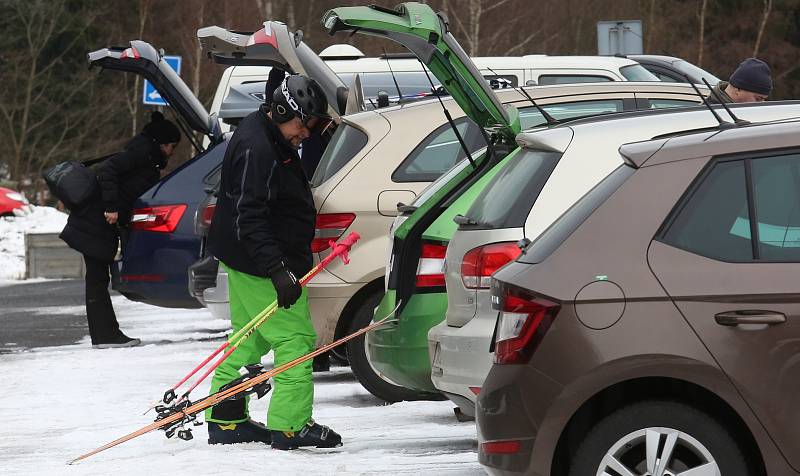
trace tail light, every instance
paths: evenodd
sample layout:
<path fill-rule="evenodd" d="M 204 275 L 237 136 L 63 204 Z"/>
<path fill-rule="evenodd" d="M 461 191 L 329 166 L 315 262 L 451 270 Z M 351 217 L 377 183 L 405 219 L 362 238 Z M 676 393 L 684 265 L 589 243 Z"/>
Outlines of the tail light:
<path fill-rule="evenodd" d="M 521 444 L 519 440 L 501 440 L 497 441 L 481 443 L 480 447 L 482 452 L 487 455 L 498 454 L 515 454 L 519 452 L 521 447 Z"/>
<path fill-rule="evenodd" d="M 330 214 L 319 214 L 316 216 L 315 235 L 311 245 L 312 252 L 316 253 L 324 251 L 330 248 L 330 241 L 335 241 L 342 236 L 355 219 L 357 215 L 350 213 L 332 213 Z"/>
<path fill-rule="evenodd" d="M 491 282 L 491 275 L 507 263 L 516 259 L 521 254 L 521 249 L 517 246 L 516 242 L 502 242 L 487 245 L 475 248 L 466 253 L 461 264 L 461 276 L 464 286 L 468 289 L 486 289 L 490 288 Z"/>
<path fill-rule="evenodd" d="M 445 286 L 444 264 L 447 247 L 446 244 L 429 242 L 423 243 L 421 257 L 419 261 L 416 277 L 416 286 L 424 288 L 427 287 L 441 287 Z"/>
<path fill-rule="evenodd" d="M 499 303 L 500 313 L 496 332 L 495 353 L 494 362 L 498 364 L 522 364 L 528 362 L 552 323 L 561 305 L 532 295 L 526 291 L 503 283 L 500 287 L 500 297 L 493 296 L 493 302 Z"/>
<path fill-rule="evenodd" d="M 131 221 L 131 228 L 135 230 L 141 230 L 155 232 L 171 233 L 175 230 L 187 207 L 186 203 L 185 204 L 171 205 L 141 208 L 134 210 Z"/>
<path fill-rule="evenodd" d="M 214 204 L 209 204 L 204 207 L 201 212 L 201 225 L 206 228 L 210 227 L 210 225 L 214 215 L 216 207 L 216 203 L 212 203 Z"/>

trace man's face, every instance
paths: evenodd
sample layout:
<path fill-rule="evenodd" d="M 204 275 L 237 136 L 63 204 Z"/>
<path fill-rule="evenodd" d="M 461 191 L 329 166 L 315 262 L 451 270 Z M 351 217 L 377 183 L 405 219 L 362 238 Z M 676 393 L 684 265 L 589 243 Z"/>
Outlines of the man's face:
<path fill-rule="evenodd" d="M 759 93 L 753 92 L 738 88 L 734 87 L 731 84 L 729 87 L 731 91 L 726 90 L 731 98 L 735 103 L 756 102 L 761 102 L 766 101 L 769 95 L 764 95 Z"/>
<path fill-rule="evenodd" d="M 287 122 L 278 125 L 281 132 L 285 140 L 290 143 L 293 147 L 297 148 L 301 146 L 302 141 L 309 137 L 311 133 L 310 129 L 314 127 L 318 118 L 313 117 L 308 121 L 307 125 L 302 122 L 300 118 L 296 117 Z"/>
<path fill-rule="evenodd" d="M 169 158 L 174 154 L 177 144 L 178 143 L 169 143 L 167 144 L 161 144 L 160 147 L 161 151 L 165 158 Z"/>

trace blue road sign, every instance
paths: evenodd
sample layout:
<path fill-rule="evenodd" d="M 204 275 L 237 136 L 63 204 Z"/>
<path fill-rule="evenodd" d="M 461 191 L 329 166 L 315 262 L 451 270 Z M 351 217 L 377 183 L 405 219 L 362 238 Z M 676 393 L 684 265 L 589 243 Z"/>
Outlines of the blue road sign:
<path fill-rule="evenodd" d="M 145 80 L 144 82 L 143 95 L 142 97 L 144 105 L 164 106 L 168 105 L 167 101 L 163 98 L 155 88 L 149 81 Z M 181 70 L 181 56 L 164 56 L 163 58 L 172 69 L 179 75 Z"/>

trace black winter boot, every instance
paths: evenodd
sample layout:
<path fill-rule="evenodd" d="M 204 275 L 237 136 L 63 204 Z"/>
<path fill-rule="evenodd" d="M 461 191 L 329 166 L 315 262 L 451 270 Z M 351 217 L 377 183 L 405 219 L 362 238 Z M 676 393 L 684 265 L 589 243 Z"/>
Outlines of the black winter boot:
<path fill-rule="evenodd" d="M 233 444 L 240 443 L 259 442 L 269 444 L 271 443 L 271 432 L 263 424 L 250 420 L 244 422 L 238 423 L 223 424 L 214 422 L 208 422 L 208 444 Z"/>
<path fill-rule="evenodd" d="M 292 450 L 301 447 L 313 446 L 319 448 L 334 448 L 342 445 L 341 436 L 326 426 L 320 425 L 316 423 L 311 418 L 301 430 L 296 432 L 272 431 L 272 448 L 280 450 Z"/>

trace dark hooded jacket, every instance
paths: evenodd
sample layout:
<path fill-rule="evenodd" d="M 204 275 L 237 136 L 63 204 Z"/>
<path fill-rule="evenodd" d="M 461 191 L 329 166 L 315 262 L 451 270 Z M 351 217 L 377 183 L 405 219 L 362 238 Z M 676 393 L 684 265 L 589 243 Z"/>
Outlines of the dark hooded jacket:
<path fill-rule="evenodd" d="M 732 99 L 725 91 L 725 90 L 729 84 L 727 81 L 721 81 L 713 87 L 713 90 L 716 94 L 710 92 L 707 98 L 708 102 L 712 104 L 719 104 L 721 101 L 717 99 L 717 96 L 722 99 L 722 102 L 729 103 L 733 103 Z"/>
<path fill-rule="evenodd" d="M 268 116 L 263 106 L 242 120 L 230 140 L 224 157 L 217 203 L 208 238 L 210 252 L 226 265 L 238 271 L 267 278 L 273 269 L 283 263 L 299 277 L 305 274 L 312 266 L 311 244 L 315 231 L 315 209 L 309 183 L 297 153 L 284 139 L 277 125 Z"/>
<path fill-rule="evenodd" d="M 108 262 L 112 262 L 117 250 L 119 232 L 117 227 L 125 227 L 130 221 L 133 204 L 138 197 L 158 182 L 160 175 L 159 169 L 165 165 L 166 160 L 155 140 L 142 133 L 130 139 L 123 151 L 111 157 L 95 167 L 99 190 L 96 195 L 89 200 L 86 206 L 71 212 L 66 226 L 60 236 L 70 247 L 93 258 Z M 118 225 L 111 225 L 106 222 L 104 215 L 105 211 L 118 213 Z"/>

